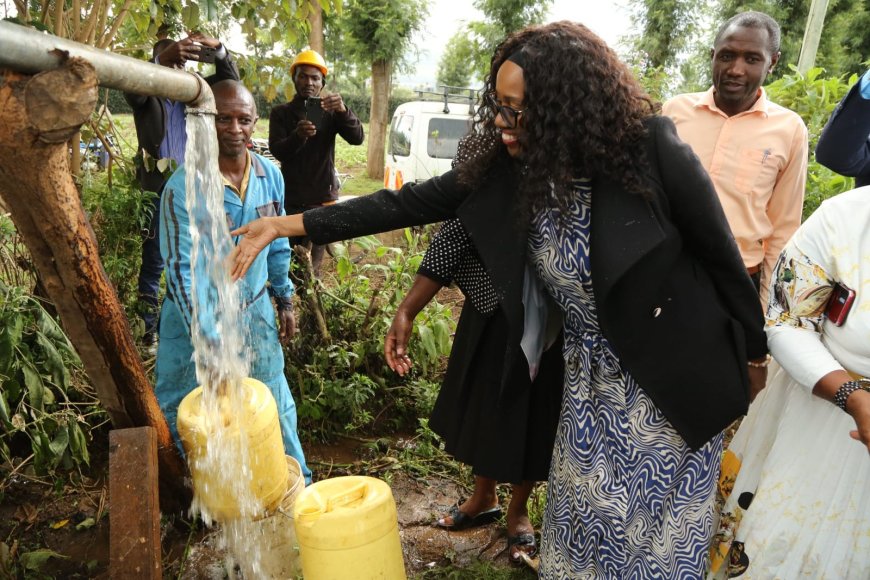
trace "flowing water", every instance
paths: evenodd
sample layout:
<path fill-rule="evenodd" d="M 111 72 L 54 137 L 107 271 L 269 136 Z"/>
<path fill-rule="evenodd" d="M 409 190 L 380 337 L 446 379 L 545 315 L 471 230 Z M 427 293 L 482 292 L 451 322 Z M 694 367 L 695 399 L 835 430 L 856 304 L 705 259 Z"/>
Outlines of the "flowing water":
<path fill-rule="evenodd" d="M 224 188 L 218 165 L 218 147 L 213 114 L 187 114 L 186 179 L 186 200 L 192 240 L 191 266 L 193 303 L 192 334 L 197 381 L 203 386 L 202 409 L 209 435 L 206 452 L 196 459 L 195 472 L 208 474 L 198 486 L 191 509 L 209 526 L 218 518 L 209 509 L 208 496 L 218 490 L 235 498 L 240 514 L 240 518 L 220 522 L 224 547 L 229 547 L 231 572 L 233 558 L 248 578 L 269 577 L 267 571 L 274 568 L 273 558 L 291 558 L 292 554 L 278 555 L 269 551 L 261 522 L 255 521 L 263 515 L 264 507 L 252 490 L 252 472 L 245 424 L 234 414 L 245 407 L 245 392 L 240 381 L 249 375 L 248 354 L 245 347 L 245 325 L 239 288 L 230 280 L 226 263 L 232 244 L 227 224 L 223 198 Z"/>

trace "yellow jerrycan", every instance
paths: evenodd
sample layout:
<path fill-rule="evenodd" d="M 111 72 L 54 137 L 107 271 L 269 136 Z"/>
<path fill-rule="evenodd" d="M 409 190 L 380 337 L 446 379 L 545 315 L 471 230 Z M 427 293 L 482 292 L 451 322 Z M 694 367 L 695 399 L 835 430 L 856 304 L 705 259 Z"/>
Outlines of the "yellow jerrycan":
<path fill-rule="evenodd" d="M 296 501 L 294 516 L 304 579 L 309 580 L 362 580 L 373 579 L 402 580 L 406 578 L 398 529 L 397 511 L 390 487 L 379 479 L 362 476 L 348 476 L 333 478 L 314 483 L 301 492 Z"/>
<path fill-rule="evenodd" d="M 246 437 L 251 473 L 251 489 L 253 496 L 259 499 L 267 512 L 277 507 L 288 489 L 290 474 L 285 456 L 276 403 L 267 386 L 253 378 L 244 378 L 239 385 L 240 392 L 232 395 L 218 395 L 219 417 L 207 417 L 203 403 L 203 388 L 198 387 L 189 393 L 178 406 L 177 426 L 190 468 L 195 494 L 211 516 L 220 522 L 240 518 L 241 510 L 231 489 L 227 489 L 221 481 L 221 475 L 226 482 L 227 474 L 208 473 L 201 468 L 199 460 L 207 453 L 209 442 L 219 423 L 224 425 L 224 441 L 230 442 L 227 446 L 239 449 L 242 437 Z"/>

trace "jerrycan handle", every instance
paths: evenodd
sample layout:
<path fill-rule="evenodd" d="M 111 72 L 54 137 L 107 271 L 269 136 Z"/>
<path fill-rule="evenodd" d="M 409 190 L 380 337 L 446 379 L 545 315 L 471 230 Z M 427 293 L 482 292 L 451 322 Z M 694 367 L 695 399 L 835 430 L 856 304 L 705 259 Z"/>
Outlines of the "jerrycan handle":
<path fill-rule="evenodd" d="M 365 497 L 368 486 L 365 482 L 362 482 L 343 493 L 330 498 L 327 500 L 325 512 L 329 512 L 338 507 L 344 507 L 356 501 L 362 500 Z"/>

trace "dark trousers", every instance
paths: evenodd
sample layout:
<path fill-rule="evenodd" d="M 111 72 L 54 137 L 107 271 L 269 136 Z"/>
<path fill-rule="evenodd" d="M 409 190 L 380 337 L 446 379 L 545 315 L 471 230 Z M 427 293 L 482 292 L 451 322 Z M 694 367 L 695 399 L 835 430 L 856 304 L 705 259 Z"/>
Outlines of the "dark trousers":
<path fill-rule="evenodd" d="M 138 294 L 140 314 L 145 326 L 145 339 L 148 343 L 157 333 L 159 306 L 158 300 L 161 276 L 164 268 L 164 263 L 160 251 L 159 231 L 160 217 L 160 193 L 152 206 L 152 211 L 147 230 L 143 230 L 143 238 L 141 258 L 141 265 L 138 280 Z"/>

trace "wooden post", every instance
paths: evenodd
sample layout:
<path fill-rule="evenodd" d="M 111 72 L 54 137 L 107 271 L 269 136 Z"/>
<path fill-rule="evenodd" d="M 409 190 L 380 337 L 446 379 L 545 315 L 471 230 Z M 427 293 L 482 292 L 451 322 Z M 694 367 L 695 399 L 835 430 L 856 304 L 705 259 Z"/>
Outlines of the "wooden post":
<path fill-rule="evenodd" d="M 151 426 L 110 431 L 109 438 L 110 560 L 109 575 L 112 579 L 136 578 L 146 580 L 159 580 L 162 576 L 160 529 L 160 513 L 158 499 L 157 443 L 155 431 Z"/>
<path fill-rule="evenodd" d="M 69 171 L 68 140 L 92 114 L 97 98 L 97 80 L 93 67 L 82 58 L 70 58 L 62 67 L 31 76 L 0 69 L 0 192 L 18 232 L 28 249 L 48 295 L 56 307 L 65 330 L 76 349 L 104 407 L 115 427 L 150 426 L 156 429 L 164 508 L 178 509 L 189 500 L 190 494 L 183 484 L 187 469 L 173 441 L 135 346 L 124 311 L 100 261 L 96 239 L 83 211 L 78 193 Z"/>
<path fill-rule="evenodd" d="M 829 0 L 812 0 L 799 57 L 798 70 L 803 76 L 814 66 Z"/>

